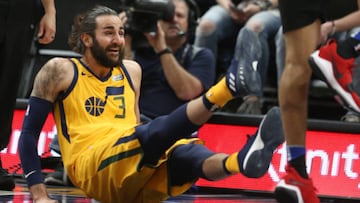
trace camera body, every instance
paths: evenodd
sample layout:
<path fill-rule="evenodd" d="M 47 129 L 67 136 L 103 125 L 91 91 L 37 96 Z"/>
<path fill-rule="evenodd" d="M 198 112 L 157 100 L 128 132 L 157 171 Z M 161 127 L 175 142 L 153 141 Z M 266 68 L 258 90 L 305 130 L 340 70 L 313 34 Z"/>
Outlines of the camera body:
<path fill-rule="evenodd" d="M 126 10 L 128 15 L 128 19 L 127 24 L 125 28 L 130 34 L 133 32 L 142 32 L 140 33 L 149 32 L 156 32 L 157 28 L 157 21 L 160 20 L 171 21 L 174 15 L 175 7 L 172 0 L 124 0 L 123 3 L 124 10 Z"/>
<path fill-rule="evenodd" d="M 134 49 L 145 48 L 149 48 L 149 45 L 143 33 L 150 32 L 157 32 L 157 24 L 158 20 L 172 21 L 175 11 L 175 6 L 172 0 L 122 0 L 122 5 L 121 3 L 120 9 L 127 12 L 127 22 L 125 28 L 126 33 L 130 35 L 133 39 L 132 48 Z"/>

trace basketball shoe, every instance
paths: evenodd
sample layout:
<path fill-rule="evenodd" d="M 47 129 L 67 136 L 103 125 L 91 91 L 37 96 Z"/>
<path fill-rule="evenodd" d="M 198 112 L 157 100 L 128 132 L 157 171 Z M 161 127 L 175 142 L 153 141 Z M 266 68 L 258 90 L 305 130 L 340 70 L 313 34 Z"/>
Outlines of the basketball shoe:
<path fill-rule="evenodd" d="M 4 190 L 9 191 L 13 190 L 15 186 L 15 182 L 13 177 L 10 174 L 9 175 L 7 171 L 0 166 L 0 190 Z"/>
<path fill-rule="evenodd" d="M 240 172 L 244 175 L 251 178 L 257 178 L 263 176 L 267 171 L 271 162 L 273 153 L 278 146 L 284 142 L 284 136 L 282 124 L 280 116 L 280 111 L 279 107 L 272 107 L 268 112 L 263 118 L 258 129 L 254 135 L 250 137 L 245 145 L 242 149 L 238 154 L 238 162 L 240 167 Z"/>
<path fill-rule="evenodd" d="M 330 40 L 327 44 L 323 46 L 313 53 L 311 55 L 309 59 L 310 65 L 316 75 L 321 79 L 326 82 L 331 89 L 340 97 L 338 102 L 345 107 L 350 109 L 360 114 L 360 100 L 359 95 L 355 92 L 353 83 L 352 78 L 352 71 L 355 62 L 355 58 L 346 59 L 337 54 L 337 44 L 335 40 Z"/>
<path fill-rule="evenodd" d="M 73 186 L 73 185 L 71 181 L 68 177 L 66 172 L 62 164 L 59 164 L 54 170 L 54 172 L 50 173 L 45 177 L 44 182 L 46 185 L 59 186 Z"/>
<path fill-rule="evenodd" d="M 247 64 L 246 65 L 245 61 L 233 59 L 230 65 L 226 75 L 226 83 L 231 92 L 233 96 L 238 97 L 244 97 L 244 96 L 253 94 L 256 95 L 259 91 L 261 82 L 260 75 L 257 71 L 257 63 Z"/>
<path fill-rule="evenodd" d="M 316 190 L 311 179 L 305 179 L 300 176 L 294 168 L 287 164 L 286 170 L 286 174 L 287 173 L 277 185 L 275 189 L 275 196 L 276 200 L 280 203 L 320 203 L 320 201 L 316 194 Z"/>

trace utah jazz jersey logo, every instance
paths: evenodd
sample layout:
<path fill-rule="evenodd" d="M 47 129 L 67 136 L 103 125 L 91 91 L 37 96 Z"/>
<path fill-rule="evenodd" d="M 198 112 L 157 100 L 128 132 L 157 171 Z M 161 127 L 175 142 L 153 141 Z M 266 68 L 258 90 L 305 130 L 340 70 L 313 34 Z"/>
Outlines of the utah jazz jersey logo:
<path fill-rule="evenodd" d="M 106 102 L 107 101 L 103 101 L 99 98 L 93 97 L 89 97 L 85 102 L 85 108 L 88 113 L 93 116 L 98 116 L 102 114 L 104 110 Z"/>
<path fill-rule="evenodd" d="M 122 86 L 118 87 L 107 87 L 106 90 L 106 95 L 104 100 L 101 99 L 93 96 L 88 98 L 85 102 L 85 108 L 88 113 L 93 116 L 100 116 L 104 111 L 107 101 L 109 97 L 113 98 L 116 103 L 118 103 L 117 106 L 121 111 L 121 115 L 116 113 L 115 117 L 118 118 L 124 118 L 125 116 L 125 105 L 124 103 L 125 101 L 123 96 L 124 92 L 124 88 L 125 87 Z"/>

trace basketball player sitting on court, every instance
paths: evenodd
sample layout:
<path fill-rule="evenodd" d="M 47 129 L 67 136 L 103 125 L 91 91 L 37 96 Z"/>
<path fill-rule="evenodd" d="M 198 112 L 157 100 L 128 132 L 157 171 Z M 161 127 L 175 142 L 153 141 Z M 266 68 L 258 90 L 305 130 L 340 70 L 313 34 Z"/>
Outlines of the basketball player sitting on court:
<path fill-rule="evenodd" d="M 187 103 L 166 116 L 159 117 L 143 125 L 139 124 L 138 98 L 141 79 L 141 68 L 135 61 L 123 60 L 124 38 L 124 25 L 116 12 L 108 7 L 96 6 L 77 19 L 69 37 L 69 43 L 73 50 L 83 55 L 80 59 L 54 58 L 46 63 L 36 76 L 19 142 L 19 152 L 25 177 L 34 202 L 58 202 L 51 199 L 44 184 L 36 144 L 37 139 L 49 112 L 53 111 L 58 133 L 64 167 L 73 184 L 84 191 L 88 197 L 104 202 L 158 202 L 183 193 L 199 178 L 210 180 L 218 180 L 239 173 L 252 178 L 260 177 L 265 174 L 271 161 L 273 151 L 284 141 L 279 109 L 275 107 L 271 109 L 262 121 L 258 130 L 237 153 L 228 154 L 213 152 L 206 148 L 198 138 L 184 139 L 208 120 L 214 111 L 233 98 L 249 94 L 245 76 L 252 69 L 244 69 L 233 64 L 225 77 L 204 95 Z"/>

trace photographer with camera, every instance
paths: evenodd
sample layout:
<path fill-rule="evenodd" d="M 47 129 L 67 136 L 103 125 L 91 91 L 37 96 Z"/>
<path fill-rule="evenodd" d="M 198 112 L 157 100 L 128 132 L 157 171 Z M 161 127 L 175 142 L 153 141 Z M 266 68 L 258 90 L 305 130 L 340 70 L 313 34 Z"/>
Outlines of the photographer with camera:
<path fill-rule="evenodd" d="M 142 68 L 142 81 L 140 97 L 140 111 L 144 119 L 152 119 L 161 115 L 165 115 L 169 113 L 179 106 L 197 97 L 206 91 L 215 81 L 215 57 L 209 49 L 201 48 L 192 45 L 190 42 L 195 30 L 199 13 L 196 3 L 192 0 L 172 0 L 174 7 L 174 13 L 172 18 L 168 19 L 159 19 L 156 24 L 156 32 L 143 32 L 148 46 L 138 46 L 140 39 L 131 34 L 135 32 L 129 32 L 126 41 L 127 51 L 125 51 L 125 56 L 130 56 L 140 64 Z M 128 24 L 134 23 L 134 20 L 128 20 Z M 128 25 L 131 27 L 139 27 L 139 25 Z"/>

